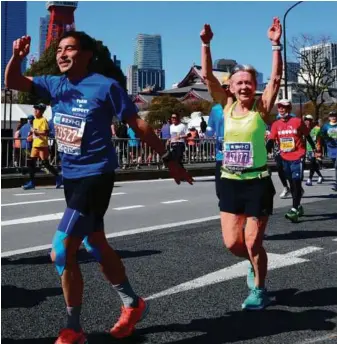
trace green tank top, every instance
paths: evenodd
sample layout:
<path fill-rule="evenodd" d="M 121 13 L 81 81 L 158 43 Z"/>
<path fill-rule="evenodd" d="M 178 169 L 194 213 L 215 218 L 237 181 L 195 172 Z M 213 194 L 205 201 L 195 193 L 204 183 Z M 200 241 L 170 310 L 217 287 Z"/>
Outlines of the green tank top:
<path fill-rule="evenodd" d="M 253 108 L 246 116 L 239 118 L 232 117 L 233 108 L 235 108 L 236 102 L 230 107 L 228 114 L 224 114 L 225 123 L 223 151 L 224 155 L 223 159 L 222 172 L 221 177 L 224 178 L 238 180 L 246 180 L 258 178 L 262 171 L 249 172 L 240 174 L 241 170 L 253 168 L 252 169 L 265 166 L 267 162 L 267 155 L 265 139 L 266 125 L 258 111 L 256 111 L 256 101 L 254 104 Z"/>
<path fill-rule="evenodd" d="M 321 131 L 320 127 L 317 126 L 311 129 L 313 130 L 310 131 L 310 135 L 315 144 L 316 144 L 318 139 L 320 135 L 320 129 Z M 310 144 L 307 142 L 306 141 L 306 146 L 307 152 L 312 152 L 312 148 Z"/>

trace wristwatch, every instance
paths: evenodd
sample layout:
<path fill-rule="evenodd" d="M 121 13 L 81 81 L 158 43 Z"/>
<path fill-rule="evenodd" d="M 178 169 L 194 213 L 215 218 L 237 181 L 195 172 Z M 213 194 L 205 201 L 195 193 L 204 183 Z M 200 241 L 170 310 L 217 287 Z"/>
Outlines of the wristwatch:
<path fill-rule="evenodd" d="M 282 51 L 283 49 L 283 45 L 281 44 L 277 44 L 279 45 L 272 45 L 272 51 Z"/>

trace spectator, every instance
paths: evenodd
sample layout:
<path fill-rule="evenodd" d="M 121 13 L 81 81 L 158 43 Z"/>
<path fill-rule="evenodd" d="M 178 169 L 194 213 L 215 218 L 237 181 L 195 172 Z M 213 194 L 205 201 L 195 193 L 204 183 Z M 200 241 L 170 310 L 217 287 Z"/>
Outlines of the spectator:
<path fill-rule="evenodd" d="M 199 137 L 198 133 L 195 127 L 192 127 L 187 135 L 186 142 L 187 140 L 187 144 L 189 151 L 189 158 L 191 161 L 192 157 L 195 161 L 196 158 L 196 155 L 197 141 Z"/>
<path fill-rule="evenodd" d="M 122 164 L 122 169 L 125 169 L 128 159 L 128 143 L 127 145 L 128 139 L 128 130 L 125 119 L 119 123 L 116 129 L 116 126 L 115 128 L 115 132 L 117 139 L 118 137 L 117 143 L 117 147 L 119 163 Z"/>
<path fill-rule="evenodd" d="M 187 129 L 186 125 L 180 122 L 180 119 L 178 115 L 174 114 L 172 114 L 171 119 L 172 123 L 170 127 L 170 142 L 173 155 L 175 160 L 183 167 L 183 162 L 185 147 L 185 140 L 187 136 Z"/>
<path fill-rule="evenodd" d="M 128 144 L 130 151 L 130 157 L 132 162 L 135 161 L 137 161 L 136 169 L 138 169 L 140 168 L 140 164 L 142 160 L 142 153 L 140 144 L 140 140 L 136 137 L 136 135 L 134 131 L 131 127 L 128 126 L 127 133 L 129 140 L 128 139 Z"/>
<path fill-rule="evenodd" d="M 206 133 L 207 125 L 207 124 L 203 117 L 201 117 L 200 127 L 200 131 L 203 133 Z"/>
<path fill-rule="evenodd" d="M 28 115 L 27 119 L 27 123 L 24 124 L 21 128 L 19 132 L 19 136 L 22 140 L 21 141 L 21 146 L 22 154 L 21 152 L 22 158 L 22 164 L 20 165 L 24 165 L 26 166 L 29 159 L 30 159 L 30 155 L 32 146 L 32 132 L 31 134 L 34 119 L 34 115 Z"/>

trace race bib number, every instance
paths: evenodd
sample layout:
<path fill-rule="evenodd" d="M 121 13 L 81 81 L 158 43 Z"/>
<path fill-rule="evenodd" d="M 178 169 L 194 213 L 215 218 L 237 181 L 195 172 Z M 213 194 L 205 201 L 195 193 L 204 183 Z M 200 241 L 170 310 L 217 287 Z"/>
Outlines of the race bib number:
<path fill-rule="evenodd" d="M 289 137 L 285 138 L 280 138 L 280 148 L 281 152 L 291 152 L 295 150 L 295 142 L 293 137 Z"/>
<path fill-rule="evenodd" d="M 74 155 L 81 155 L 81 147 L 82 139 L 86 122 L 85 119 L 80 117 L 58 113 L 56 113 L 54 117 L 55 136 L 57 141 L 58 147 L 58 151 L 64 153 Z"/>
<path fill-rule="evenodd" d="M 244 143 L 231 143 L 225 142 L 223 146 L 223 151 L 224 155 L 223 162 L 223 166 L 230 169 L 237 170 L 241 170 L 253 167 L 253 150 L 252 143 L 248 142 L 248 143 L 242 142 Z"/>

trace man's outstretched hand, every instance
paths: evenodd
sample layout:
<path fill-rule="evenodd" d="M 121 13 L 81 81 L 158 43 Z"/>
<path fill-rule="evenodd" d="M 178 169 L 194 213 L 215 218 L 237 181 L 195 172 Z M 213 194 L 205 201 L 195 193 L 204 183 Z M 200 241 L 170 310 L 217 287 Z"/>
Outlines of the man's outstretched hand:
<path fill-rule="evenodd" d="M 191 175 L 187 172 L 185 168 L 184 168 L 175 161 L 170 161 L 167 165 L 169 172 L 171 176 L 175 181 L 178 185 L 182 182 L 180 181 L 185 181 L 192 185 L 193 185 L 193 181 L 194 181 Z"/>

